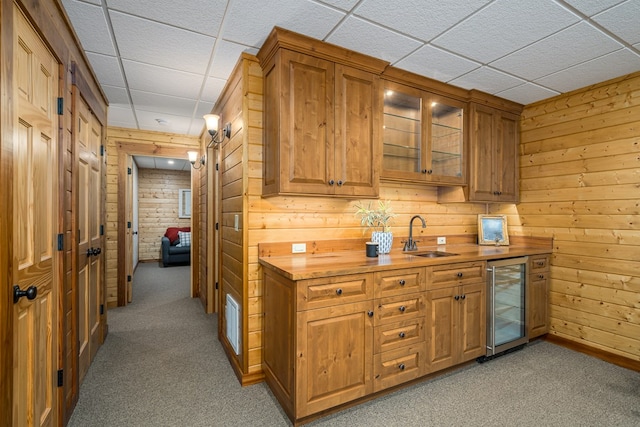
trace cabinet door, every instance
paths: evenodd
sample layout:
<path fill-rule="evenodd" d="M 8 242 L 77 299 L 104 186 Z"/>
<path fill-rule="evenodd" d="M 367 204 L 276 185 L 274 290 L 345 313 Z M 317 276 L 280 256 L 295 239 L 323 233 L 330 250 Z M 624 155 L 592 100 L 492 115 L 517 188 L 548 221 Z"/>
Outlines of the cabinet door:
<path fill-rule="evenodd" d="M 335 64 L 335 168 L 330 177 L 336 195 L 370 196 L 377 197 L 379 184 L 379 133 L 381 109 L 379 91 L 379 77 L 367 72 L 342 65 Z"/>
<path fill-rule="evenodd" d="M 282 51 L 281 66 L 282 81 L 279 94 L 281 115 L 279 126 L 280 191 L 286 193 L 311 194 L 330 194 L 333 188 L 329 184 L 333 174 L 334 156 L 334 113 L 333 109 L 334 95 L 334 64 L 328 61 L 284 50 Z"/>
<path fill-rule="evenodd" d="M 296 419 L 330 408 L 366 395 L 372 392 L 373 330 L 373 304 L 369 301 L 306 311 L 298 313 L 298 322 L 296 348 Z"/>
<path fill-rule="evenodd" d="M 475 201 L 492 201 L 494 198 L 494 185 L 495 180 L 494 173 L 494 146 L 493 142 L 496 134 L 494 116 L 495 110 L 475 104 L 472 108 L 472 125 L 470 143 L 471 158 L 470 160 L 471 164 L 469 182 L 470 186 L 469 193 L 470 200 Z"/>
<path fill-rule="evenodd" d="M 428 312 L 426 325 L 428 338 L 427 358 L 428 372 L 434 372 L 454 365 L 456 360 L 457 344 L 455 338 L 457 334 L 458 323 L 458 301 L 454 300 L 458 287 L 456 286 L 433 290 L 427 292 L 427 312 Z"/>
<path fill-rule="evenodd" d="M 519 145 L 519 116 L 505 112 L 499 112 L 497 117 L 496 132 L 495 169 L 496 185 L 496 201 L 515 202 L 519 201 L 518 171 L 519 153 L 518 149 Z"/>
<path fill-rule="evenodd" d="M 461 363 L 486 354 L 486 314 L 485 283 L 476 283 L 478 284 L 465 285 L 460 287 L 460 321 L 459 336 L 460 342 L 459 353 L 460 359 L 456 362 Z"/>
<path fill-rule="evenodd" d="M 426 101 L 428 117 L 429 132 L 428 169 L 421 172 L 426 173 L 426 179 L 437 183 L 456 184 L 465 184 L 464 169 L 464 164 L 466 160 L 464 156 L 464 103 L 430 94 Z"/>
<path fill-rule="evenodd" d="M 528 335 L 530 339 L 534 338 L 547 333 L 549 329 L 548 316 L 548 289 L 549 285 L 548 276 L 548 271 L 543 271 L 539 272 L 535 272 L 529 275 L 529 281 L 527 289 L 528 313 Z"/>

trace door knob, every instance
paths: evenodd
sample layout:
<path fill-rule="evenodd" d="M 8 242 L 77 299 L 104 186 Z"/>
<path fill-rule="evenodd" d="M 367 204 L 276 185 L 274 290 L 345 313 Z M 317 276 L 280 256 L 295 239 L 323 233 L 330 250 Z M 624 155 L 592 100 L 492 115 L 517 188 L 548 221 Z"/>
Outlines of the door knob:
<path fill-rule="evenodd" d="M 98 256 L 101 252 L 101 248 L 96 248 L 92 250 L 92 255 L 94 256 Z"/>
<path fill-rule="evenodd" d="M 18 285 L 14 285 L 13 291 L 14 290 L 13 298 L 14 304 L 18 302 L 20 298 L 26 296 L 28 300 L 32 300 L 36 298 L 38 288 L 32 285 L 25 290 L 21 290 L 19 286 Z"/>
<path fill-rule="evenodd" d="M 89 248 L 86 253 L 87 257 L 89 257 L 93 255 L 94 248 Z"/>

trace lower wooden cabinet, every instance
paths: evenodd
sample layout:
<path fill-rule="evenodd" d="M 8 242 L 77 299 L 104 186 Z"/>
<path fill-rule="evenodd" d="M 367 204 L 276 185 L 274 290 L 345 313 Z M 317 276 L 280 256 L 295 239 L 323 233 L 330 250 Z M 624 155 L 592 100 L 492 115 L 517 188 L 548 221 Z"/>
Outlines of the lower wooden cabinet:
<path fill-rule="evenodd" d="M 548 300 L 549 296 L 549 255 L 529 256 L 527 294 L 527 313 L 528 335 L 529 339 L 536 338 L 549 332 L 549 304 Z"/>

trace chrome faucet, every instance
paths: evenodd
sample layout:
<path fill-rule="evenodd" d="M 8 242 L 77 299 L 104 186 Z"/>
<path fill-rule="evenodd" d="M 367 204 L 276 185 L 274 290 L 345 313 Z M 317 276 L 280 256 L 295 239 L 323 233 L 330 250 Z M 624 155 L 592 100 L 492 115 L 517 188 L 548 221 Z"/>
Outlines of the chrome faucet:
<path fill-rule="evenodd" d="M 410 222 L 409 235 L 408 240 L 404 242 L 404 246 L 403 251 L 416 251 L 417 249 L 416 241 L 413 240 L 412 235 L 412 227 L 413 221 L 417 218 L 421 220 L 422 224 L 422 228 L 426 228 L 426 221 L 420 215 L 416 215 L 411 218 Z"/>

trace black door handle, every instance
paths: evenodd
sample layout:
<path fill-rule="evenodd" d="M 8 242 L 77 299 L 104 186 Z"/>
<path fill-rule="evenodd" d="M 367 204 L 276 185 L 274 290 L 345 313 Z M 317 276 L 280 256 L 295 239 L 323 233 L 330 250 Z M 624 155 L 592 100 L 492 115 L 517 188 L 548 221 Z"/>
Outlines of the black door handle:
<path fill-rule="evenodd" d="M 94 256 L 98 256 L 101 252 L 101 248 L 96 248 L 92 250 L 92 255 Z"/>
<path fill-rule="evenodd" d="M 33 285 L 29 287 L 25 290 L 21 290 L 19 286 L 18 285 L 14 285 L 13 291 L 14 290 L 13 298 L 14 304 L 18 302 L 20 298 L 26 296 L 28 300 L 32 300 L 36 298 L 38 289 L 34 286 Z"/>
<path fill-rule="evenodd" d="M 86 253 L 87 257 L 89 257 L 93 255 L 94 248 L 89 248 Z"/>

